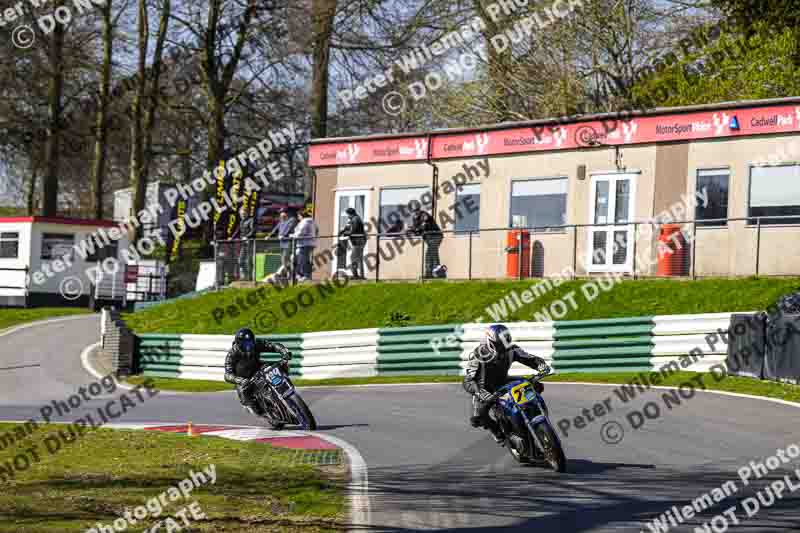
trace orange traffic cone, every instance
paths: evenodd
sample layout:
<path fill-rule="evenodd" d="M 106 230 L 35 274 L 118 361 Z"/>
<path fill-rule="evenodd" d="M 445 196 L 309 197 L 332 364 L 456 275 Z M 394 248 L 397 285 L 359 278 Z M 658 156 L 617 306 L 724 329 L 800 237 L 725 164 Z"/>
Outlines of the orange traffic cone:
<path fill-rule="evenodd" d="M 188 424 L 187 429 L 187 435 L 190 437 L 195 437 L 198 435 L 194 430 L 191 420 Z"/>

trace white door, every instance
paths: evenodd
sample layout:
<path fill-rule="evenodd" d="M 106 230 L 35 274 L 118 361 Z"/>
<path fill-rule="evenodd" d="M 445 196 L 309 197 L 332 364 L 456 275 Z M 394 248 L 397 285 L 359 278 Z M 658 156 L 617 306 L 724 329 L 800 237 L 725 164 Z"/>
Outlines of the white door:
<path fill-rule="evenodd" d="M 341 190 L 336 192 L 335 201 L 335 208 L 336 218 L 334 224 L 334 233 L 338 236 L 340 230 L 344 228 L 347 223 L 347 218 L 346 210 L 351 207 L 355 209 L 358 214 L 366 224 L 369 219 L 368 204 L 368 200 L 369 190 Z M 350 264 L 350 257 L 352 249 L 347 246 L 347 252 L 344 256 L 339 253 L 335 254 L 334 261 L 333 272 L 340 270 L 347 270 Z M 345 238 L 341 245 L 347 245 L 347 240 Z M 334 241 L 339 244 L 339 240 L 337 236 Z M 341 261 L 343 257 L 346 257 L 345 261 Z"/>
<path fill-rule="evenodd" d="M 634 226 L 626 223 L 634 219 L 636 174 L 605 174 L 591 176 L 590 215 L 591 223 L 597 225 L 589 227 L 587 270 L 591 272 L 631 272 L 633 265 L 633 250 Z"/>

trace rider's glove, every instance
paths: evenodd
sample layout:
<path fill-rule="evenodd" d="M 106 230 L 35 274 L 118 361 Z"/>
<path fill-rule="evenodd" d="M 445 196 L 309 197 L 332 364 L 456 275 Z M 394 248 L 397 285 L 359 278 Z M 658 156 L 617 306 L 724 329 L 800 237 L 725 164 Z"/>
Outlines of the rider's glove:
<path fill-rule="evenodd" d="M 481 389 L 478 394 L 479 399 L 483 402 L 487 402 L 488 401 L 492 398 L 492 394 L 489 392 L 483 389 Z"/>
<path fill-rule="evenodd" d="M 538 365 L 537 369 L 542 372 L 548 369 L 549 367 L 546 361 L 542 360 Z"/>

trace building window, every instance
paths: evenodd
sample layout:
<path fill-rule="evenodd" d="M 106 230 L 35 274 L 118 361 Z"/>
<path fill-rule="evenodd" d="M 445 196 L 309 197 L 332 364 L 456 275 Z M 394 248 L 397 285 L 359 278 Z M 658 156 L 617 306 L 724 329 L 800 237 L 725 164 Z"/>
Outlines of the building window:
<path fill-rule="evenodd" d="M 380 233 L 403 233 L 410 228 L 412 217 L 412 208 L 420 204 L 425 209 L 431 207 L 423 205 L 423 201 L 430 201 L 430 187 L 409 187 L 407 188 L 392 188 L 382 189 L 380 195 L 380 208 L 379 217 L 381 222 Z"/>
<path fill-rule="evenodd" d="M 41 260 L 56 260 L 66 257 L 71 261 L 74 247 L 74 236 L 70 234 L 45 233 L 42 235 L 41 248 Z"/>
<path fill-rule="evenodd" d="M 14 259 L 18 258 L 19 240 L 19 232 L 2 232 L 0 235 L 0 259 Z"/>
<path fill-rule="evenodd" d="M 562 230 L 551 227 L 566 225 L 567 178 L 547 178 L 517 181 L 512 182 L 510 221 L 510 227 Z"/>
<path fill-rule="evenodd" d="M 460 185 L 456 192 L 455 227 L 455 232 L 471 232 L 479 230 L 480 208 L 480 184 Z"/>
<path fill-rule="evenodd" d="M 758 167 L 751 167 L 748 213 L 748 217 L 796 216 L 796 218 L 779 219 L 761 218 L 761 224 L 800 224 L 800 164 Z M 753 224 L 758 223 L 754 217 L 747 222 Z"/>
<path fill-rule="evenodd" d="M 113 241 L 106 245 L 101 245 L 95 242 L 94 252 L 87 254 L 86 261 L 89 262 L 101 262 L 108 258 L 117 259 L 118 251 L 118 241 Z"/>
<path fill-rule="evenodd" d="M 730 173 L 728 169 L 710 169 L 706 170 L 698 170 L 697 175 L 696 190 L 699 195 L 707 199 L 704 206 L 700 197 L 696 206 L 695 217 L 698 226 L 727 226 L 727 221 L 713 219 L 724 219 L 728 217 L 728 202 Z"/>

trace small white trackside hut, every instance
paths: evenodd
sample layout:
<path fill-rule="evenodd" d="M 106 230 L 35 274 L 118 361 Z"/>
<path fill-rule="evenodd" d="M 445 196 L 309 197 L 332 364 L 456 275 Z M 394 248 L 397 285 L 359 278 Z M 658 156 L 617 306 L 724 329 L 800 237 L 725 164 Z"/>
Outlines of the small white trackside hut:
<path fill-rule="evenodd" d="M 113 221 L 31 216 L 0 218 L 0 306 L 88 305 L 100 296 L 102 300 L 124 299 L 125 289 L 125 278 L 124 265 L 120 265 L 121 272 L 98 276 L 98 266 L 105 261 L 109 266 L 119 258 L 119 251 L 129 247 L 127 235 L 114 232 L 115 239 L 97 239 L 100 233 L 106 237 L 111 233 L 110 228 L 119 228 Z M 98 291 L 98 280 L 104 291 Z M 110 283 L 111 293 L 105 290 Z"/>

